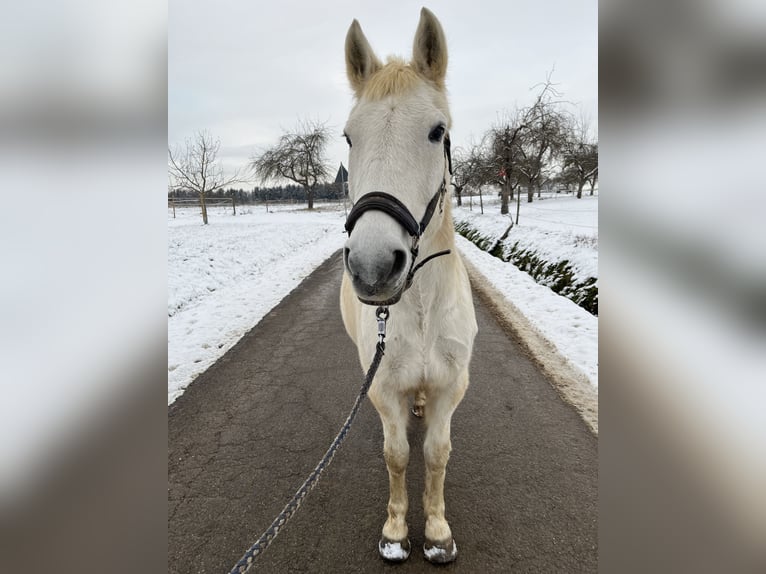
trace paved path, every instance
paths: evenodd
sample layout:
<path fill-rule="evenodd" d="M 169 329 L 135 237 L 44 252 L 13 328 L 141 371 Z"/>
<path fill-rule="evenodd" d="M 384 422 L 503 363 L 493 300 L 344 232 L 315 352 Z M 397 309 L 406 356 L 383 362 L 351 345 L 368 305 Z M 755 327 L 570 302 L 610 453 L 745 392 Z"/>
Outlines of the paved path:
<path fill-rule="evenodd" d="M 597 442 L 571 407 L 562 403 L 553 388 L 477 299 L 475 303 L 479 328 L 471 368 L 471 386 L 452 420 L 453 453 L 448 467 L 445 490 L 447 514 L 459 547 L 458 561 L 442 568 L 429 565 L 418 550 L 423 541 L 422 492 L 423 488 L 422 427 L 417 419 L 410 426 L 411 456 L 408 477 L 410 500 L 409 522 L 414 554 L 402 565 L 388 565 L 377 556 L 377 544 L 386 510 L 388 479 L 382 455 L 382 428 L 370 401 L 365 402 L 345 443 L 311 495 L 250 572 L 283 573 L 461 572 L 468 573 L 507 572 L 576 573 L 597 571 Z M 363 378 L 354 347 L 343 328 L 338 307 L 341 261 L 338 253 L 321 266 L 210 369 L 199 377 L 169 409 L 169 479 L 168 572 L 180 574 L 226 572 L 271 522 L 324 453 L 346 417 Z"/>

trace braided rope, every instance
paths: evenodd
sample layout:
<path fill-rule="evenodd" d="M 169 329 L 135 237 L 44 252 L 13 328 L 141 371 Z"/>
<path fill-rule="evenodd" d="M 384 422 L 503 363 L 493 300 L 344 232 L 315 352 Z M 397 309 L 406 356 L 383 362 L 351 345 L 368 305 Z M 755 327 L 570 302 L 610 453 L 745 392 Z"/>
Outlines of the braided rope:
<path fill-rule="evenodd" d="M 257 557 L 266 550 L 276 537 L 281 529 L 298 509 L 309 492 L 314 488 L 322 473 L 330 464 L 345 438 L 352 423 L 369 389 L 384 353 L 385 344 L 382 336 L 376 347 L 376 353 L 354 404 L 347 418 L 340 431 L 323 457 L 309 476 L 269 527 L 247 551 L 231 570 L 229 574 L 241 574 L 247 571 L 252 565 Z"/>

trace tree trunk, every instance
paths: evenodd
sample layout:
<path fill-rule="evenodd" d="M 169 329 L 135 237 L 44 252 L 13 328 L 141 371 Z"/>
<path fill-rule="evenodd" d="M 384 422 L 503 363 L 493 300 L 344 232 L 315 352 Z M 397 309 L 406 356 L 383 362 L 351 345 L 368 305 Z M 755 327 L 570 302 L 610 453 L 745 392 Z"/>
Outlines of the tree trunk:
<path fill-rule="evenodd" d="M 531 183 L 528 187 L 527 194 L 527 202 L 529 203 L 533 202 L 534 191 L 534 187 Z"/>
<path fill-rule="evenodd" d="M 484 213 L 483 208 L 483 202 L 481 188 L 479 188 L 480 209 L 482 215 Z"/>
<path fill-rule="evenodd" d="M 509 209 L 509 199 L 512 192 L 506 179 L 503 183 L 501 190 L 501 214 L 507 214 Z"/>
<path fill-rule="evenodd" d="M 206 207 L 206 202 L 205 193 L 203 192 L 201 193 L 200 194 L 200 198 L 201 208 L 202 212 L 203 224 L 207 225 L 208 223 L 208 219 Z"/>
<path fill-rule="evenodd" d="M 591 180 L 589 183 L 590 187 L 590 196 L 593 196 L 594 194 L 595 180 Z"/>
<path fill-rule="evenodd" d="M 314 198 L 314 188 L 312 187 L 307 187 L 306 191 L 307 191 L 308 204 L 308 208 L 309 210 L 313 210 Z"/>
<path fill-rule="evenodd" d="M 582 190 L 584 186 L 584 182 L 583 181 L 579 181 L 581 182 L 578 182 L 578 187 L 577 196 L 575 196 L 579 199 L 581 199 L 582 195 Z"/>
<path fill-rule="evenodd" d="M 457 201 L 457 205 L 458 207 L 462 206 L 462 191 L 463 187 L 461 186 L 455 186 L 454 188 Z"/>

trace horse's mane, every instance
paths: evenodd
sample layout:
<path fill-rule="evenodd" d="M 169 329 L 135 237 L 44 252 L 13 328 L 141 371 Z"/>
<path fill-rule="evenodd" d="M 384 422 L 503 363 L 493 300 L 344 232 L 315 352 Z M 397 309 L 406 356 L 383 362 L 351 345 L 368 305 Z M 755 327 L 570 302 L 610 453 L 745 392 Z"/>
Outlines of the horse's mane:
<path fill-rule="evenodd" d="M 410 65 L 400 58 L 393 57 L 389 57 L 385 65 L 372 75 L 365 84 L 361 95 L 369 100 L 379 100 L 385 97 L 393 95 L 400 95 L 411 90 L 420 82 L 427 81 L 423 77 L 418 74 Z"/>

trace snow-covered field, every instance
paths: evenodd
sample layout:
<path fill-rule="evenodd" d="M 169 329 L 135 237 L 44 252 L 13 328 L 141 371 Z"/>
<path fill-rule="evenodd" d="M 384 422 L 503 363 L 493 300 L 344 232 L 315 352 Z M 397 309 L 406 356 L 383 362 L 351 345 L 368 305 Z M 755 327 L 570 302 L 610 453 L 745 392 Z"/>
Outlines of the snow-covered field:
<path fill-rule="evenodd" d="M 343 210 L 324 208 L 313 213 L 294 207 L 269 208 L 244 206 L 235 217 L 228 208 L 215 208 L 209 216 L 209 225 L 204 226 L 197 208 L 176 209 L 176 220 L 168 214 L 168 404 L 173 402 L 196 376 L 206 370 L 321 263 L 342 246 L 345 239 Z"/>
<path fill-rule="evenodd" d="M 208 368 L 323 261 L 343 245 L 346 236 L 343 231 L 344 213 L 341 206 L 323 206 L 312 214 L 299 206 L 271 207 L 269 212 L 260 207 L 243 207 L 236 217 L 223 207 L 211 213 L 209 226 L 203 226 L 198 211 L 190 208 L 177 211 L 177 219 L 168 214 L 168 403 L 173 402 L 196 376 Z M 569 300 L 534 282 L 529 275 L 480 250 L 462 237 L 457 237 L 459 249 L 470 262 L 525 315 L 528 321 L 576 368 L 597 387 L 597 341 L 598 319 Z M 584 261 L 591 261 L 594 274 L 597 270 L 597 197 L 580 200 L 568 198 L 544 200 L 522 208 L 520 225 L 512 231 L 529 242 L 545 238 L 545 248 L 553 258 L 571 246 L 573 238 L 581 236 L 578 253 Z M 485 202 L 485 216 L 478 215 L 478 204 L 472 214 L 467 207 L 453 208 L 453 212 L 466 213 L 481 226 L 507 225 L 494 201 Z"/>
<path fill-rule="evenodd" d="M 479 271 L 517 307 L 547 341 L 579 371 L 585 375 L 594 387 L 598 388 L 598 319 L 570 300 L 537 283 L 526 273 L 479 249 L 464 237 L 457 237 L 458 246 L 465 257 L 474 264 Z M 526 205 L 522 197 L 519 221 L 510 231 L 506 243 L 519 242 L 521 247 L 532 248 L 550 262 L 570 260 L 578 278 L 598 277 L 598 196 L 584 196 L 578 200 L 570 195 L 553 195 Z M 484 199 L 485 214 L 481 214 L 475 197 L 472 211 L 464 204 L 462 208 L 453 207 L 453 217 L 459 221 L 468 221 L 483 234 L 499 238 L 507 229 L 510 222 L 509 217 L 500 215 L 498 198 Z M 516 207 L 513 203 L 511 211 L 515 221 Z"/>
<path fill-rule="evenodd" d="M 590 277 L 598 277 L 598 196 L 583 196 L 580 200 L 570 195 L 551 194 L 528 205 L 523 197 L 520 211 L 519 224 L 514 226 L 509 233 L 506 244 L 518 243 L 520 249 L 532 249 L 549 262 L 568 260 L 572 265 L 576 281 L 582 281 Z M 466 221 L 485 235 L 498 238 L 506 231 L 511 221 L 510 216 L 500 216 L 499 200 L 494 197 L 484 199 L 485 213 L 481 214 L 474 198 L 474 210 L 469 210 L 465 201 L 463 207 L 453 209 L 453 215 L 457 221 Z M 515 222 L 516 207 L 515 203 L 510 206 L 510 214 Z"/>

